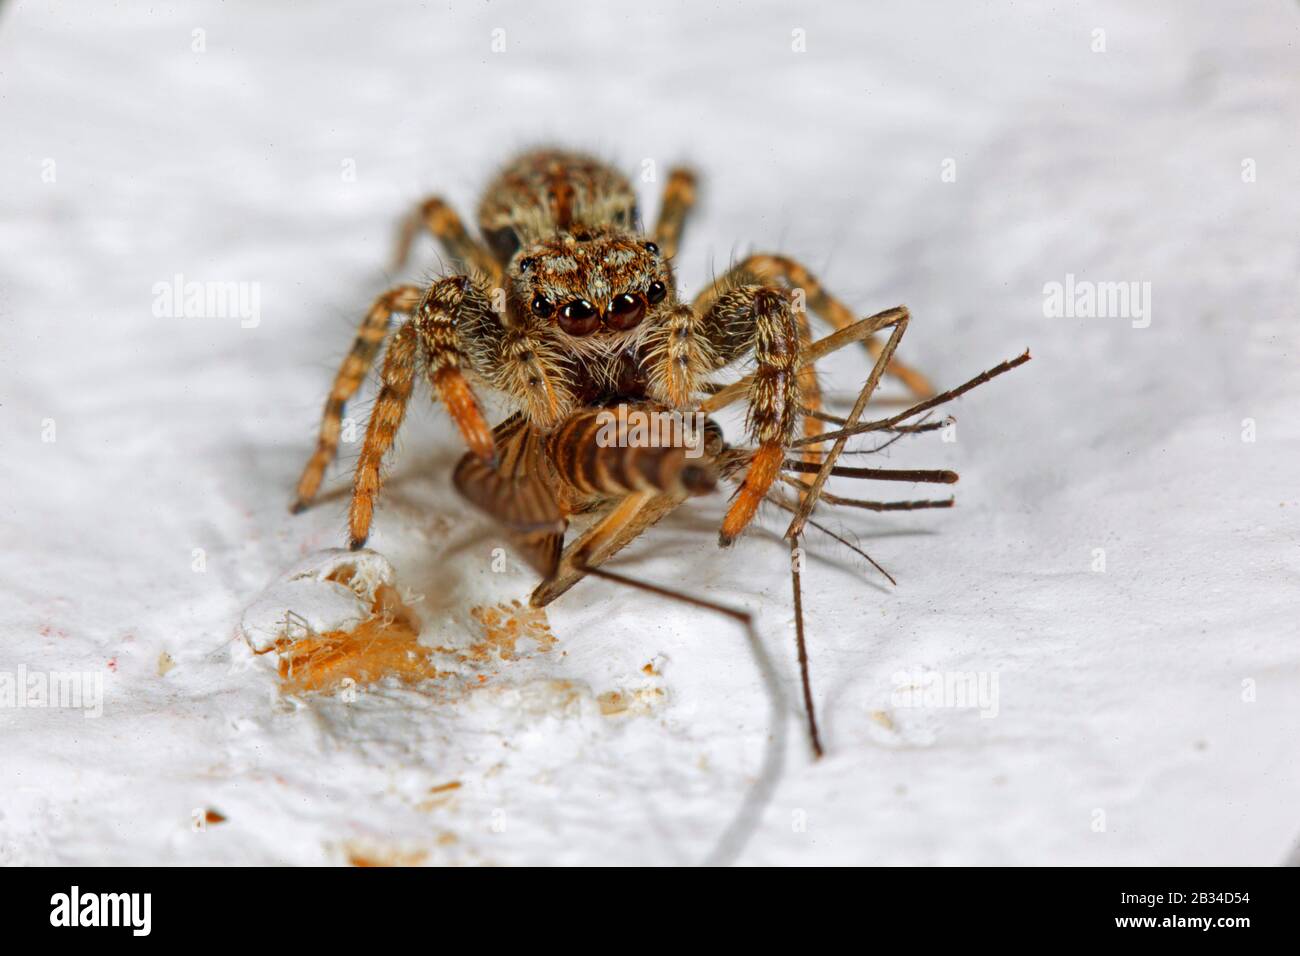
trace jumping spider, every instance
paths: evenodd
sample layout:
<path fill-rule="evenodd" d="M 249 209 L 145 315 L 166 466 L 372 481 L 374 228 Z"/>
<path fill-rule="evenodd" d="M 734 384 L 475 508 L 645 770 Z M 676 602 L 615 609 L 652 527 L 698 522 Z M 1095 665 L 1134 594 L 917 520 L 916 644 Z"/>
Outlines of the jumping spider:
<path fill-rule="evenodd" d="M 490 468 L 499 451 L 475 393 L 475 383 L 503 392 L 533 430 L 546 434 L 577 410 L 626 400 L 685 410 L 699 397 L 709 374 L 749 356 L 756 365 L 748 389 L 747 429 L 756 449 L 719 531 L 720 544 L 729 545 L 747 527 L 775 480 L 801 420 L 806 436 L 820 432 L 820 396 L 812 364 L 799 368 L 800 349 L 811 339 L 802 302 L 839 330 L 852 325 L 856 317 L 800 264 L 780 255 L 749 255 L 688 303 L 679 299 L 671 263 L 695 195 L 695 177 L 685 168 L 671 171 L 652 238 L 639 233 L 636 195 L 626 177 L 591 157 L 552 150 L 525 154 L 504 168 L 487 188 L 478 213 L 483 242 L 470 237 L 456 213 L 441 199 L 428 199 L 402 230 L 397 259 L 401 265 L 422 222 L 441 242 L 450 258 L 465 269 L 425 287 L 402 285 L 379 296 L 364 320 L 326 402 L 318 444 L 298 483 L 295 511 L 309 506 L 337 449 L 344 403 L 354 394 L 383 344 L 393 312 L 410 315 L 389 341 L 378 395 L 357 465 L 349 518 L 351 547 L 360 548 L 368 538 L 383 460 L 400 426 L 418 371 L 424 371 L 474 457 Z M 931 392 L 922 376 L 894 360 L 888 370 L 921 397 Z M 882 346 L 870 340 L 873 356 Z"/>
<path fill-rule="evenodd" d="M 780 255 L 749 255 L 688 303 L 679 299 L 671 263 L 696 192 L 694 176 L 684 168 L 671 171 L 653 236 L 639 234 L 636 196 L 626 178 L 594 158 L 541 150 L 518 157 L 492 181 L 479 207 L 481 242 L 469 236 L 457 215 L 440 199 L 429 199 L 405 225 L 398 248 L 398 268 L 423 223 L 464 271 L 427 286 L 402 285 L 379 296 L 363 321 L 326 402 L 318 444 L 298 483 L 295 512 L 310 504 L 337 449 L 344 404 L 357 390 L 384 342 L 393 312 L 410 316 L 388 341 L 379 390 L 356 469 L 349 518 L 351 547 L 360 549 L 368 537 L 385 454 L 401 424 L 418 372 L 424 371 L 469 448 L 454 472 L 455 485 L 466 498 L 496 519 L 544 579 L 531 596 L 533 606 L 545 606 L 589 573 L 730 615 L 754 632 L 748 613 L 601 569 L 603 562 L 688 497 L 711 490 L 719 477 L 738 485 L 718 535 L 727 546 L 749 526 L 761 502 L 769 501 L 795 514 L 788 531 L 800 668 L 812 746 L 820 754 L 803 632 L 799 543 L 805 525 L 824 531 L 870 560 L 863 551 L 809 517 L 817 502 L 886 511 L 949 506 L 953 499 L 880 502 L 838 497 L 822 490 L 829 475 L 889 481 L 955 482 L 954 472 L 836 467 L 847 438 L 871 432 L 914 434 L 943 426 L 917 417 L 1028 359 L 1028 352 L 940 395 L 894 355 L 909 320 L 902 306 L 859 320 L 801 265 Z M 709 414 L 737 400 L 746 402 L 749 446 L 728 447 L 710 421 L 701 462 L 691 463 L 681 446 L 639 447 L 635 442 L 598 440 L 600 418 L 612 405 Z M 813 365 L 821 358 L 855 342 L 866 344 L 874 362 L 851 413 L 842 419 L 824 412 Z M 922 400 L 889 418 L 861 422 L 864 409 L 884 373 L 892 374 Z M 501 391 L 516 411 L 494 428 L 488 427 L 473 386 Z M 712 373 L 751 357 L 754 371 L 723 388 L 708 380 Z M 597 513 L 598 517 L 576 540 L 563 544 L 571 515 Z M 804 304 L 838 331 L 813 343 Z"/>

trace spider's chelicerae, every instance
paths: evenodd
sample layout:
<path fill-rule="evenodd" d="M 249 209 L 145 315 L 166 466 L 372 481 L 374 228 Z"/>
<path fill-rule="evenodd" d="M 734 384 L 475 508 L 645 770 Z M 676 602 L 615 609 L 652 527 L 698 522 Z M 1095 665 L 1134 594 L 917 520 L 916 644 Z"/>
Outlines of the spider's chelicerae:
<path fill-rule="evenodd" d="M 636 194 L 627 178 L 587 155 L 541 150 L 521 156 L 504 168 L 487 188 L 478 213 L 482 242 L 469 235 L 455 212 L 442 199 L 429 199 L 409 222 L 399 243 L 399 266 L 422 222 L 441 241 L 450 259 L 465 270 L 422 287 L 404 284 L 381 295 L 367 314 L 327 400 L 317 446 L 298 483 L 295 511 L 310 504 L 337 449 L 344 403 L 354 394 L 379 351 L 394 312 L 410 315 L 389 341 L 379 391 L 356 469 L 349 519 L 351 546 L 360 548 L 368 538 L 384 455 L 394 440 L 418 373 L 423 370 L 474 456 L 491 466 L 498 452 L 474 390 L 481 385 L 504 392 L 534 430 L 547 433 L 578 409 L 621 401 L 645 401 L 684 410 L 699 396 L 709 374 L 749 356 L 756 366 L 748 387 L 748 429 L 756 450 L 719 531 L 725 545 L 743 532 L 781 471 L 781 462 L 802 420 L 807 435 L 820 431 L 820 420 L 802 412 L 821 408 L 812 364 L 799 368 L 800 349 L 810 338 L 802 303 L 840 330 L 856 320 L 801 264 L 780 255 L 753 255 L 734 266 L 689 303 L 679 298 L 671 263 L 695 195 L 695 177 L 685 168 L 671 171 L 653 237 L 640 233 Z M 920 396 L 930 393 L 923 377 L 894 359 L 887 369 Z"/>

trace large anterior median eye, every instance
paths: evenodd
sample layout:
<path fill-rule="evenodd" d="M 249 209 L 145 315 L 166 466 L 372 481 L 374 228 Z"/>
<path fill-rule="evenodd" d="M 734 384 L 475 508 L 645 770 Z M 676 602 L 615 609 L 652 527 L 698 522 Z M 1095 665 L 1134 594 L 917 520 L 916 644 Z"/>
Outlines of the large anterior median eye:
<path fill-rule="evenodd" d="M 595 307 L 587 299 L 571 301 L 561 309 L 559 321 L 560 328 L 568 334 L 575 336 L 584 336 L 596 330 L 600 324 L 600 317 Z"/>
<path fill-rule="evenodd" d="M 646 307 L 645 301 L 639 294 L 625 293 L 615 297 L 611 303 L 606 318 L 606 322 L 610 327 L 620 331 L 632 329 L 642 320 Z"/>

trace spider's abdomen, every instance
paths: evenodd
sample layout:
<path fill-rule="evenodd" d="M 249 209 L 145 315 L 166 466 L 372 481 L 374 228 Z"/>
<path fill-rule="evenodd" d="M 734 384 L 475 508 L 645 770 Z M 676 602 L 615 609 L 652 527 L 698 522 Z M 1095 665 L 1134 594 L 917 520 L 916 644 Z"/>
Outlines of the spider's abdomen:
<path fill-rule="evenodd" d="M 522 245 L 585 225 L 591 227 L 610 226 L 628 230 L 636 225 L 636 196 L 628 179 L 612 167 L 587 155 L 554 150 L 540 150 L 521 155 L 505 167 L 489 185 L 480 204 L 478 215 L 481 231 L 497 259 L 504 265 Z"/>

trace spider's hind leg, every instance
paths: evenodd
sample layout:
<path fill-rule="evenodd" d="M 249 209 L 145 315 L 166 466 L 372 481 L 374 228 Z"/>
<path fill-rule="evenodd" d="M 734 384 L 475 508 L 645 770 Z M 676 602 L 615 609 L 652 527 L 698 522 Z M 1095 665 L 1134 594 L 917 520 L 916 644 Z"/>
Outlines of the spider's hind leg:
<path fill-rule="evenodd" d="M 431 197 L 425 201 L 402 222 L 392 264 L 394 272 L 404 267 L 415 239 L 422 225 L 441 243 L 449 259 L 456 264 L 470 267 L 486 276 L 492 277 L 492 286 L 499 286 L 502 281 L 501 267 L 490 251 L 467 232 L 461 219 L 452 207 L 439 197 Z"/>
<path fill-rule="evenodd" d="M 686 219 L 696 200 L 696 177 L 691 170 L 679 167 L 671 170 L 663 195 L 659 216 L 654 231 L 654 238 L 664 256 L 670 260 L 676 255 Z"/>

